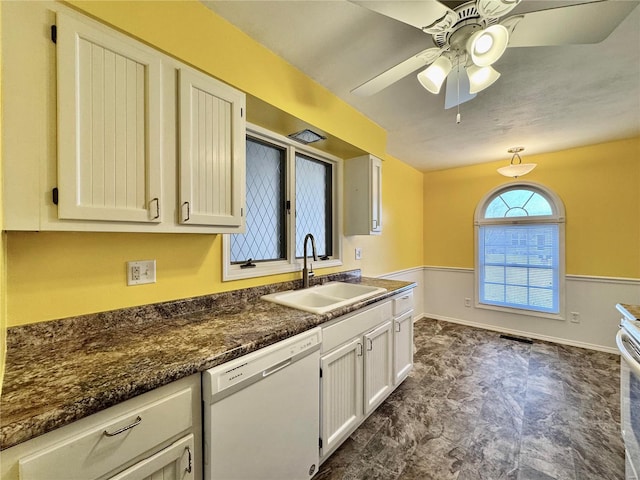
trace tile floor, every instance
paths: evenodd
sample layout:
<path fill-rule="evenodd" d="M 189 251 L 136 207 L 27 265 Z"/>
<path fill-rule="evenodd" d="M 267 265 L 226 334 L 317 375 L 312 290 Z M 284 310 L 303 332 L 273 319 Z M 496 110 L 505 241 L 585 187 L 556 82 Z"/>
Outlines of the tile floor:
<path fill-rule="evenodd" d="M 323 465 L 314 480 L 362 479 L 403 480 L 479 480 L 483 479 L 536 480 L 624 480 L 624 456 L 619 427 L 619 358 L 615 355 L 537 341 L 527 344 L 501 338 L 499 333 L 424 318 L 415 324 L 415 368 L 411 375 Z"/>

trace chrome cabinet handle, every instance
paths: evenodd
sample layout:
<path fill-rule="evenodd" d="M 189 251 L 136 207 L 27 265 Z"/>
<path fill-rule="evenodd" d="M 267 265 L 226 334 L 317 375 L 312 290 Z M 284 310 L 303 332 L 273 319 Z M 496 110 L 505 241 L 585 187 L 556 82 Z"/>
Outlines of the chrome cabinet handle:
<path fill-rule="evenodd" d="M 401 325 L 398 321 L 398 323 L 396 323 L 396 332 L 401 332 Z"/>
<path fill-rule="evenodd" d="M 373 342 L 371 338 L 368 338 L 368 344 L 367 351 L 372 351 L 373 349 Z"/>
<path fill-rule="evenodd" d="M 362 343 L 358 342 L 357 346 L 358 348 L 357 356 L 362 356 L 363 354 L 363 347 Z"/>
<path fill-rule="evenodd" d="M 377 227 L 378 229 L 378 221 L 375 219 L 373 219 L 372 222 L 372 228 L 374 231 Z"/>
<path fill-rule="evenodd" d="M 187 208 L 187 214 L 185 220 L 184 218 L 184 222 L 186 222 L 190 220 L 190 201 L 189 203 L 188 201 L 183 203 L 183 207 L 185 204 Z"/>
<path fill-rule="evenodd" d="M 153 220 L 158 219 L 160 216 L 160 210 L 159 199 L 160 198 L 156 197 L 152 199 L 150 203 L 156 202 L 156 215 L 151 219 Z"/>
<path fill-rule="evenodd" d="M 132 423 L 113 432 L 108 432 L 106 429 L 103 433 L 104 435 L 108 437 L 112 437 L 120 434 L 135 427 L 141 423 L 142 419 L 140 416 L 137 416 L 136 420 Z"/>

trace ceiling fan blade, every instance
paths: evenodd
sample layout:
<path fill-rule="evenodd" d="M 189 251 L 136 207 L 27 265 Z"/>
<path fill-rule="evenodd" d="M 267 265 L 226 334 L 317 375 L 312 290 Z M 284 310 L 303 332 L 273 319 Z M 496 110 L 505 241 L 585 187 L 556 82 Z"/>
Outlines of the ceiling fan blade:
<path fill-rule="evenodd" d="M 448 8 L 436 0 L 409 0 L 411 1 L 401 0 L 391 1 L 351 0 L 355 3 L 363 7 L 420 29 L 430 34 L 440 33 L 449 29 L 458 21 L 458 16 L 452 9 Z"/>
<path fill-rule="evenodd" d="M 398 64 L 357 87 L 350 92 L 359 96 L 369 96 L 377 93 L 392 84 L 422 67 L 435 61 L 440 55 L 442 51 L 440 48 L 434 47 L 425 50 Z"/>
<path fill-rule="evenodd" d="M 521 0 L 477 0 L 476 5 L 478 12 L 482 17 L 491 18 L 495 18 L 500 17 L 508 13 L 519 4 Z"/>
<path fill-rule="evenodd" d="M 445 109 L 449 109 L 468 101 L 476 97 L 476 94 L 469 93 L 470 85 L 468 76 L 464 67 L 463 66 L 453 68 L 447 78 L 445 98 Z"/>
<path fill-rule="evenodd" d="M 638 1 L 618 1 L 606 0 L 591 3 L 587 3 L 527 13 L 521 16 L 521 20 L 516 24 L 510 37 L 509 47 L 543 46 L 573 44 L 589 44 L 598 43 L 606 39 L 609 35 L 638 4 Z M 514 17 L 508 17 L 504 22 L 508 22 Z"/>

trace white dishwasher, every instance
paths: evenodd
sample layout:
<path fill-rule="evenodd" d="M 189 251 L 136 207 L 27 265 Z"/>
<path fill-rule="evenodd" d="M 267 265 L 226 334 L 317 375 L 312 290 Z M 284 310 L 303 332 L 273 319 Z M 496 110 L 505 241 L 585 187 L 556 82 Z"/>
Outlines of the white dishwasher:
<path fill-rule="evenodd" d="M 319 363 L 322 334 L 320 328 L 316 328 L 203 372 L 204 461 L 205 480 L 308 480 L 316 473 L 319 459 Z"/>

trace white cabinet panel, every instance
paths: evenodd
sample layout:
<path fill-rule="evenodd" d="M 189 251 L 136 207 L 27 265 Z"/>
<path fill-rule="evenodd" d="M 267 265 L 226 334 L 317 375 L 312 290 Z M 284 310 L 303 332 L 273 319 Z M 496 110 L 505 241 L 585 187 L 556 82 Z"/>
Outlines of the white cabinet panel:
<path fill-rule="evenodd" d="M 392 352 L 393 347 L 392 332 L 392 322 L 389 320 L 364 336 L 364 343 L 365 347 L 364 358 L 364 378 L 365 414 L 368 414 L 374 410 L 391 391 L 392 387 Z"/>
<path fill-rule="evenodd" d="M 344 230 L 346 235 L 376 235 L 382 233 L 382 161 L 370 154 L 344 161 L 345 181 L 344 185 L 345 219 Z"/>
<path fill-rule="evenodd" d="M 180 130 L 180 156 L 179 160 L 180 182 L 180 223 L 196 225 L 243 226 L 243 193 L 245 178 L 245 122 L 244 117 L 245 95 L 208 76 L 187 68 L 180 68 L 179 75 L 180 104 L 179 108 Z"/>
<path fill-rule="evenodd" d="M 63 219 L 98 220 L 134 222 L 160 222 L 161 182 L 161 147 L 160 123 L 162 115 L 160 96 L 161 83 L 160 54 L 147 49 L 137 48 L 136 42 L 121 35 L 111 35 L 64 14 L 58 14 L 57 22 L 58 130 L 58 217 Z"/>
<path fill-rule="evenodd" d="M 363 382 L 362 371 L 363 345 L 359 337 L 336 349 L 321 358 L 322 380 L 322 400 L 321 405 L 322 411 L 321 432 L 323 455 L 327 454 L 339 445 L 353 430 L 360 422 L 363 416 Z"/>
<path fill-rule="evenodd" d="M 413 367 L 413 311 L 409 311 L 403 315 L 394 319 L 394 382 L 397 386 L 407 376 Z"/>

